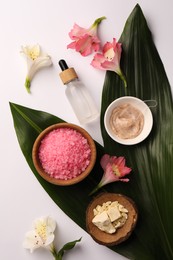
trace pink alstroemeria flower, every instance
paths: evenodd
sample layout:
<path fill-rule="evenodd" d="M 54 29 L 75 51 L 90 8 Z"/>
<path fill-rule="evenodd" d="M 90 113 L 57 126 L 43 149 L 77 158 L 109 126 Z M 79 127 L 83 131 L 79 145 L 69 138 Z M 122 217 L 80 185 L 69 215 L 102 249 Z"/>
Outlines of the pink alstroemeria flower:
<path fill-rule="evenodd" d="M 81 27 L 76 24 L 74 24 L 73 28 L 69 33 L 70 38 L 74 41 L 73 42 L 67 45 L 67 48 L 75 49 L 78 52 L 83 56 L 86 56 L 90 54 L 94 51 L 99 51 L 100 47 L 100 41 L 98 37 L 97 36 L 97 29 L 102 20 L 107 18 L 104 16 L 95 20 L 95 22 L 87 29 Z"/>
<path fill-rule="evenodd" d="M 108 70 L 116 72 L 120 77 L 123 81 L 126 88 L 127 87 L 127 83 L 124 75 L 121 70 L 120 65 L 121 54 L 122 50 L 121 43 L 116 42 L 116 40 L 114 37 L 112 43 L 108 42 L 103 46 L 102 53 L 96 53 L 91 63 L 92 66 L 98 69 L 104 70 Z"/>
<path fill-rule="evenodd" d="M 97 191 L 103 186 L 109 183 L 115 182 L 118 181 L 127 182 L 130 180 L 127 178 L 122 178 L 131 172 L 131 168 L 125 166 L 125 158 L 123 157 L 110 156 L 107 154 L 105 154 L 101 159 L 100 163 L 104 171 L 103 177 L 99 183 L 90 194 L 91 195 Z"/>

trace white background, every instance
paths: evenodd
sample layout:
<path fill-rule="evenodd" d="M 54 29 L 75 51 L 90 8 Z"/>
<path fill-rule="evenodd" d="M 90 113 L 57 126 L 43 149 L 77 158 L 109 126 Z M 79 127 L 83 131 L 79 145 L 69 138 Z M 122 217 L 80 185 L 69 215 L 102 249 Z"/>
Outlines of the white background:
<path fill-rule="evenodd" d="M 15 259 L 20 260 L 47 260 L 53 257 L 48 252 L 39 249 L 32 254 L 21 247 L 25 233 L 30 230 L 33 219 L 41 216 L 50 215 L 57 220 L 56 244 L 59 249 L 66 242 L 82 237 L 82 241 L 72 250 L 64 255 L 64 260 L 91 259 L 110 260 L 125 259 L 109 249 L 94 242 L 92 238 L 63 213 L 42 188 L 27 164 L 18 144 L 9 107 L 9 101 L 22 105 L 51 113 L 69 122 L 79 124 L 65 96 L 65 89 L 58 75 L 60 71 L 58 61 L 63 57 L 70 66 L 74 66 L 79 76 L 90 91 L 99 109 L 101 102 L 101 95 L 105 72 L 94 69 L 90 64 L 93 55 L 84 58 L 73 50 L 67 50 L 66 46 L 71 42 L 67 33 L 72 29 L 74 22 L 83 27 L 88 28 L 97 17 L 104 16 L 108 18 L 101 23 L 99 30 L 99 35 L 103 43 L 111 41 L 113 37 L 119 39 L 127 18 L 137 3 L 133 0 L 90 0 L 86 1 L 76 0 L 61 1 L 57 0 L 13 0 L 0 0 L 0 89 L 0 135 L 1 139 L 0 152 L 1 167 L 0 174 L 1 178 L 0 193 L 0 259 L 7 260 Z M 171 86 L 173 82 L 172 64 L 173 56 L 172 48 L 173 36 L 172 26 L 173 22 L 173 0 L 155 1 L 138 0 L 153 34 L 153 38 L 165 67 Z M 26 63 L 20 52 L 21 45 L 31 45 L 39 43 L 42 49 L 52 57 L 53 66 L 38 72 L 32 82 L 31 94 L 27 93 L 24 86 L 26 71 Z M 102 140 L 99 125 L 99 120 L 87 126 L 83 126 L 92 136 L 96 140 L 102 144 Z"/>

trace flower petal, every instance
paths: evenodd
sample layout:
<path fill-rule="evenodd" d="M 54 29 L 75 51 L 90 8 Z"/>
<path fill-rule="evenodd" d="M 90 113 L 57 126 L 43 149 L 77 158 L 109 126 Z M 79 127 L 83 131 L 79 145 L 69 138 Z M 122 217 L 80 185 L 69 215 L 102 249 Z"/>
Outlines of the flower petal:
<path fill-rule="evenodd" d="M 91 65 L 95 68 L 103 70 L 106 70 L 108 68 L 104 68 L 102 65 L 102 64 L 105 60 L 105 57 L 102 55 L 104 54 L 98 53 L 96 54 L 95 55 L 91 63 Z"/>
<path fill-rule="evenodd" d="M 100 161 L 101 167 L 104 169 L 102 170 L 106 170 L 106 167 L 107 165 L 110 161 L 110 156 L 108 154 L 104 154 L 106 155 L 103 155 Z"/>
<path fill-rule="evenodd" d="M 54 241 L 55 237 L 56 236 L 52 233 L 51 235 L 50 233 L 48 237 L 47 235 L 47 238 L 45 242 L 43 243 L 45 243 L 44 246 L 45 247 L 49 245 Z"/>
<path fill-rule="evenodd" d="M 119 157 L 117 157 L 115 162 L 114 160 L 114 162 L 118 165 L 116 166 L 123 167 L 125 166 L 125 158 L 121 156 Z"/>
<path fill-rule="evenodd" d="M 36 230 L 32 230 L 32 231 L 27 232 L 25 236 L 25 238 L 23 242 L 23 246 L 25 249 L 29 249 L 31 251 L 29 252 L 33 252 L 36 249 L 43 245 L 43 243 L 41 239 L 35 231 Z"/>
<path fill-rule="evenodd" d="M 38 58 L 32 63 L 32 65 L 29 70 L 27 76 L 30 80 L 31 81 L 36 73 L 37 72 L 41 69 L 45 67 L 47 67 L 52 65 L 52 62 L 50 56 L 42 56 Z"/>
<path fill-rule="evenodd" d="M 67 45 L 67 48 L 75 49 L 76 45 L 76 42 L 74 41 L 75 42 L 71 42 L 71 43 Z"/>
<path fill-rule="evenodd" d="M 72 40 L 75 40 L 81 37 L 87 33 L 88 33 L 88 29 L 83 28 L 78 25 L 75 23 L 72 30 L 69 32 L 69 35 Z"/>
<path fill-rule="evenodd" d="M 90 54 L 91 54 L 92 50 L 92 38 L 87 34 L 82 37 L 84 38 L 79 39 L 76 43 L 76 51 L 81 53 L 81 55 L 86 56 Z"/>
<path fill-rule="evenodd" d="M 52 218 L 48 216 L 46 220 L 46 224 L 49 229 L 49 233 L 50 231 L 53 232 L 54 232 L 56 228 L 56 221 Z"/>
<path fill-rule="evenodd" d="M 121 52 L 122 52 L 121 43 L 117 43 L 115 38 L 114 37 L 112 43 L 107 41 L 103 47 L 102 52 L 101 54 L 97 54 L 95 55 L 93 60 L 91 63 L 92 66 L 98 69 L 104 70 L 108 70 L 116 72 L 120 77 L 123 81 L 126 88 L 127 85 L 126 80 L 124 75 L 121 70 L 120 66 Z"/>
<path fill-rule="evenodd" d="M 123 178 L 123 177 L 131 172 L 131 168 L 125 166 L 125 158 L 121 156 L 122 157 L 111 156 L 107 154 L 103 155 L 100 161 L 101 167 L 103 168 L 104 172 L 101 180 L 98 185 L 94 188 L 90 194 L 90 195 L 97 191 L 98 190 L 103 186 L 110 183 L 120 181 L 124 182 L 128 182 L 130 180 L 127 178 Z"/>
<path fill-rule="evenodd" d="M 129 179 L 127 178 L 123 178 L 125 179 L 119 179 L 120 181 L 125 182 L 129 182 Z"/>
<path fill-rule="evenodd" d="M 83 56 L 87 56 L 93 52 L 94 51 L 98 51 L 100 48 L 100 41 L 98 37 L 97 36 L 97 28 L 101 21 L 107 17 L 100 17 L 88 28 L 90 29 L 86 29 L 82 27 L 81 27 L 75 23 L 72 30 L 69 33 L 70 38 L 75 41 L 67 45 L 67 48 L 75 49 L 78 52 Z"/>

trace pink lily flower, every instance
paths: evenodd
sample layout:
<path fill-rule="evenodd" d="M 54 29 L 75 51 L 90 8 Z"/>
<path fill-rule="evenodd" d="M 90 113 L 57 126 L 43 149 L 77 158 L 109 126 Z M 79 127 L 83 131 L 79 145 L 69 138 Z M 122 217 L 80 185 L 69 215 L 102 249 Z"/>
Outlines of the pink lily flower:
<path fill-rule="evenodd" d="M 95 20 L 95 22 L 87 29 L 81 27 L 76 24 L 74 24 L 73 28 L 69 33 L 70 38 L 74 41 L 67 45 L 67 48 L 75 49 L 78 52 L 83 56 L 87 56 L 93 52 L 94 51 L 99 51 L 100 47 L 100 41 L 98 37 L 97 36 L 97 29 L 102 20 L 107 18 L 104 16 Z"/>
<path fill-rule="evenodd" d="M 98 69 L 104 70 L 108 70 L 116 72 L 120 77 L 123 81 L 126 88 L 127 84 L 127 83 L 124 75 L 121 70 L 120 65 L 121 54 L 122 50 L 121 43 L 116 42 L 116 40 L 117 39 L 113 38 L 113 43 L 107 42 L 103 47 L 102 53 L 96 53 L 91 63 L 92 66 Z"/>
<path fill-rule="evenodd" d="M 101 159 L 100 163 L 104 171 L 103 177 L 99 183 L 90 194 L 91 195 L 100 189 L 100 188 L 109 183 L 115 182 L 118 181 L 127 182 L 130 180 L 127 178 L 122 178 L 131 172 L 131 168 L 125 166 L 125 158 L 123 157 L 110 156 L 107 154 L 105 154 Z"/>

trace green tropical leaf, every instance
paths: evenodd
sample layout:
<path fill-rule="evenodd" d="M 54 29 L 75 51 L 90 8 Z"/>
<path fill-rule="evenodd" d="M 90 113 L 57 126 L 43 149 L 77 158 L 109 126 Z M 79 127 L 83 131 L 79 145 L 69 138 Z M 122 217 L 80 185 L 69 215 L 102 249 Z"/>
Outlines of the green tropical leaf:
<path fill-rule="evenodd" d="M 173 215 L 173 176 L 172 172 L 173 166 L 173 131 L 171 122 L 173 119 L 173 106 L 171 90 L 164 68 L 153 41 L 152 36 L 140 7 L 137 4 L 126 23 L 124 30 L 120 39 L 123 49 L 123 54 L 121 67 L 127 78 L 127 88 L 125 89 L 121 80 L 114 72 L 107 72 L 105 79 L 102 96 L 101 126 L 105 149 L 110 154 L 119 156 L 122 155 L 126 157 L 127 161 L 127 165 L 132 167 L 133 171 L 127 188 L 125 188 L 124 193 L 134 199 L 138 206 L 140 215 L 138 226 L 135 230 L 134 238 L 130 243 L 128 242 L 115 249 L 120 253 L 125 255 L 133 259 L 173 259 L 173 227 L 172 223 Z M 104 113 L 109 104 L 115 99 L 124 95 L 128 95 L 137 97 L 143 100 L 155 100 L 157 104 L 156 108 L 151 108 L 154 120 L 153 130 L 147 139 L 138 145 L 130 146 L 121 145 L 115 142 L 108 136 L 104 127 Z M 117 186 L 113 185 L 112 190 L 117 190 Z"/>
<path fill-rule="evenodd" d="M 57 256 L 57 260 L 61 260 L 65 252 L 66 251 L 71 250 L 76 244 L 76 243 L 81 241 L 81 237 L 80 239 L 66 243 L 59 251 Z"/>
<path fill-rule="evenodd" d="M 136 228 L 131 237 L 125 242 L 111 249 L 131 259 L 150 260 L 157 259 L 173 259 L 172 242 L 173 244 L 173 228 L 172 224 L 173 214 L 173 209 L 172 205 L 173 197 L 173 176 L 171 173 L 173 166 L 172 153 L 173 155 L 173 133 L 170 122 L 173 117 L 173 105 L 169 83 L 164 68 L 152 39 L 152 36 L 140 7 L 137 4 L 127 21 L 124 30 L 120 39 L 123 45 L 123 54 L 121 67 L 127 78 L 127 88 L 125 90 L 122 80 L 113 72 L 107 72 L 105 79 L 102 96 L 101 126 L 105 149 L 96 142 L 97 152 L 97 158 L 95 166 L 91 174 L 82 182 L 72 186 L 63 187 L 54 185 L 47 182 L 40 177 L 35 169 L 32 160 L 32 147 L 35 140 L 39 133 L 51 124 L 62 122 L 63 120 L 50 114 L 25 107 L 12 103 L 10 105 L 17 137 L 22 151 L 31 169 L 42 186 L 58 206 L 72 219 L 81 227 L 86 231 L 85 218 L 86 209 L 92 198 L 88 195 L 98 183 L 102 176 L 102 170 L 100 164 L 100 157 L 106 152 L 112 155 L 125 156 L 127 161 L 127 165 L 133 169 L 129 183 L 113 183 L 105 186 L 104 190 L 111 192 L 122 193 L 132 198 L 137 204 L 139 211 L 139 220 Z M 152 108 L 154 120 L 154 125 L 151 133 L 147 139 L 138 145 L 130 146 L 125 146 L 115 143 L 107 134 L 104 127 L 103 120 L 104 114 L 107 107 L 114 99 L 124 95 L 130 95 L 135 96 L 144 100 L 156 100 L 157 104 L 156 108 Z"/>
<path fill-rule="evenodd" d="M 96 142 L 97 154 L 97 160 L 94 168 L 91 174 L 83 181 L 79 184 L 64 187 L 51 184 L 44 180 L 37 172 L 33 164 L 32 157 L 32 148 L 35 140 L 41 131 L 53 124 L 64 122 L 63 120 L 55 116 L 45 112 L 32 109 L 16 104 L 10 102 L 10 106 L 13 118 L 15 128 L 19 144 L 28 164 L 38 180 L 43 187 L 58 206 L 72 219 L 80 226 L 85 230 L 85 215 L 86 209 L 91 198 L 88 195 L 98 182 L 99 178 L 100 172 L 102 172 L 100 164 L 100 159 L 104 152 L 103 147 Z"/>

